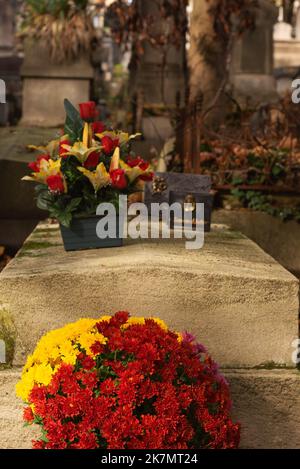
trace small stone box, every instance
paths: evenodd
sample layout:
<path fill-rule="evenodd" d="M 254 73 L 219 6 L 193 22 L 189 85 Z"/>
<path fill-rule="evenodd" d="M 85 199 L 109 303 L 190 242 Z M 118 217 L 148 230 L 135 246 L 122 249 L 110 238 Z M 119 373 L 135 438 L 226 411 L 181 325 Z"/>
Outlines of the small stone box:
<path fill-rule="evenodd" d="M 205 231 L 210 231 L 211 216 L 213 201 L 213 197 L 211 189 L 211 180 L 209 176 L 177 173 L 165 173 L 157 172 L 153 181 L 146 184 L 145 189 L 145 202 L 148 207 L 149 208 L 152 203 L 158 203 L 160 204 L 165 202 L 171 204 L 175 202 L 179 202 L 182 204 L 192 201 L 196 203 L 204 203 L 204 215 Z M 182 224 L 182 220 L 174 220 L 174 216 L 170 221 L 172 229 L 176 225 Z M 197 221 L 195 219 L 195 226 Z"/>

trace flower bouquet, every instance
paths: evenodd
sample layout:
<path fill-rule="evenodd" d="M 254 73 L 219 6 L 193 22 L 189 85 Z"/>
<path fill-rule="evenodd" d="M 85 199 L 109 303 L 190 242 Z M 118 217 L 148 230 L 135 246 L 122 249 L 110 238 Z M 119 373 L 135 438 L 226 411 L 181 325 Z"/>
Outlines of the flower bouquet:
<path fill-rule="evenodd" d="M 22 179 L 36 182 L 37 204 L 39 208 L 49 211 L 51 217 L 59 220 L 66 249 L 90 248 L 108 246 L 117 246 L 122 244 L 121 232 L 118 232 L 115 238 L 99 239 L 96 234 L 96 225 L 98 220 L 96 216 L 97 207 L 102 202 L 109 202 L 114 204 L 118 216 L 120 194 L 128 195 L 143 190 L 144 181 L 152 179 L 153 175 L 149 164 L 131 151 L 130 145 L 132 140 L 139 134 L 131 135 L 119 130 L 107 129 L 103 123 L 96 120 L 96 106 L 94 102 L 80 103 L 80 112 L 67 100 L 65 100 L 66 118 L 64 133 L 61 137 L 51 142 L 45 147 L 29 147 L 40 152 L 35 161 L 29 164 L 31 175 Z"/>
<path fill-rule="evenodd" d="M 237 448 L 239 444 L 240 426 L 232 422 L 230 415 L 231 404 L 228 384 L 202 345 L 196 342 L 194 337 L 186 332 L 182 334 L 171 331 L 164 322 L 156 318 L 131 317 L 125 312 L 118 312 L 113 317 L 105 316 L 98 319 L 82 319 L 61 329 L 49 332 L 42 338 L 33 354 L 28 357 L 21 380 L 17 385 L 17 393 L 27 404 L 24 410 L 24 419 L 27 425 L 38 424 L 43 432 L 41 438 L 33 443 L 33 448 L 44 449 L 216 449 Z"/>

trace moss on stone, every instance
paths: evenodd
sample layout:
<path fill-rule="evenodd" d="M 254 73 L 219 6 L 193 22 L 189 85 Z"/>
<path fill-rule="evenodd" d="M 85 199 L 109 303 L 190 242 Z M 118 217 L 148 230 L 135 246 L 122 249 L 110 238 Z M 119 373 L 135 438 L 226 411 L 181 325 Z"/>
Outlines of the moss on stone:
<path fill-rule="evenodd" d="M 34 233 L 36 237 L 37 236 L 42 236 L 40 235 L 47 236 L 55 236 L 59 233 L 59 229 L 57 228 L 53 229 L 49 228 L 37 228 Z"/>
<path fill-rule="evenodd" d="M 14 323 L 8 311 L 4 309 L 0 309 L 0 341 L 2 341 L 2 347 L 4 342 L 5 354 L 5 363 L 1 363 L 1 368 L 4 369 L 12 366 L 14 355 L 15 350 L 16 330 Z"/>
<path fill-rule="evenodd" d="M 32 235 L 31 241 L 41 242 L 41 240 L 45 240 L 46 241 L 50 239 L 56 238 L 57 236 L 57 234 L 55 233 L 48 233 L 50 234 L 36 232 L 36 234 L 35 232 L 33 237 Z"/>
<path fill-rule="evenodd" d="M 238 231 L 233 231 L 225 230 L 223 231 L 211 231 L 211 232 L 207 234 L 210 238 L 210 239 L 215 240 L 218 242 L 223 242 L 227 240 L 247 239 L 247 237 L 240 232 Z"/>
<path fill-rule="evenodd" d="M 27 242 L 26 242 L 18 254 L 16 258 L 16 259 L 24 257 L 42 257 L 47 255 L 44 251 L 47 249 L 58 246 L 60 246 L 60 243 L 51 242 L 47 240 L 35 239 L 34 238 Z"/>
<path fill-rule="evenodd" d="M 269 362 L 265 362 L 253 368 L 256 369 L 263 369 L 267 370 L 282 369 L 294 369 L 294 367 L 290 366 L 285 365 L 287 364 L 282 364 L 274 362 L 275 361 L 271 361 Z"/>
<path fill-rule="evenodd" d="M 46 249 L 59 245 L 56 243 L 52 243 L 48 241 L 29 241 L 23 246 L 22 251 L 30 251 L 37 250 Z"/>
<path fill-rule="evenodd" d="M 278 363 L 271 361 L 270 362 L 266 362 L 259 365 L 253 366 L 245 366 L 241 367 L 229 366 L 222 366 L 221 369 L 224 370 L 229 370 L 229 371 L 242 369 L 245 370 L 295 370 L 296 368 L 295 366 L 286 364 Z"/>
<path fill-rule="evenodd" d="M 16 259 L 26 257 L 32 258 L 45 257 L 47 256 L 47 254 L 43 252 L 36 252 L 30 251 L 26 251 L 24 252 L 20 252 L 17 257 Z"/>

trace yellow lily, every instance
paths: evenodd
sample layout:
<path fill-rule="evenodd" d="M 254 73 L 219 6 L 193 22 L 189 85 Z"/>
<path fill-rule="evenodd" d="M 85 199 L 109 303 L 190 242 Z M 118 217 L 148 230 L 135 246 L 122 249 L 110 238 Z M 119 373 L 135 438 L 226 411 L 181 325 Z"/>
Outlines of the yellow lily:
<path fill-rule="evenodd" d="M 94 152 L 95 151 L 100 151 L 101 147 L 102 146 L 94 146 L 90 148 L 84 143 L 86 142 L 75 142 L 73 146 L 72 147 L 68 145 L 64 144 L 61 146 L 67 151 L 63 154 L 66 155 L 74 155 L 79 161 L 82 164 L 86 161 L 90 154 Z"/>
<path fill-rule="evenodd" d="M 51 141 L 45 146 L 41 146 L 29 145 L 27 146 L 29 149 L 36 150 L 44 154 L 50 155 L 51 158 L 57 157 L 56 156 L 59 150 L 59 145 L 61 140 L 67 139 L 68 138 L 67 134 L 62 137 Z"/>
<path fill-rule="evenodd" d="M 114 140 L 117 139 L 119 139 L 119 144 L 121 145 L 124 143 L 126 143 L 131 140 L 136 138 L 136 137 L 141 135 L 141 133 L 137 133 L 132 135 L 129 135 L 129 133 L 114 131 L 105 131 L 99 134 L 96 134 L 97 137 L 101 139 L 102 138 L 105 136 L 107 136 Z"/>
<path fill-rule="evenodd" d="M 64 176 L 61 171 L 61 159 L 54 160 L 50 159 L 48 160 L 42 159 L 40 163 L 40 172 L 35 172 L 30 176 L 24 176 L 21 180 L 32 181 L 37 182 L 43 184 L 47 184 L 47 179 L 51 176 L 55 176 L 59 175 L 63 181 L 64 187 L 64 192 L 67 193 L 67 184 Z"/>
<path fill-rule="evenodd" d="M 142 170 L 139 166 L 131 167 L 128 165 L 122 160 L 120 160 L 120 168 L 124 170 L 126 175 L 131 183 L 133 182 L 139 177 L 143 175 L 149 174 L 151 171 L 150 167 L 146 170 Z"/>
<path fill-rule="evenodd" d="M 104 187 L 110 184 L 111 182 L 110 176 L 105 167 L 103 163 L 103 162 L 99 163 L 99 164 L 94 172 L 90 171 L 83 167 L 78 167 L 77 169 L 85 175 L 89 180 L 93 186 L 96 192 L 103 187 Z"/>
<path fill-rule="evenodd" d="M 41 171 L 32 173 L 32 176 L 25 176 L 21 179 L 23 180 L 34 181 L 38 182 L 45 183 L 47 178 L 50 176 L 59 174 L 61 173 L 60 168 L 61 170 L 61 160 L 60 158 L 56 160 L 55 161 L 51 159 L 48 160 L 42 159 L 40 163 L 40 170 Z"/>

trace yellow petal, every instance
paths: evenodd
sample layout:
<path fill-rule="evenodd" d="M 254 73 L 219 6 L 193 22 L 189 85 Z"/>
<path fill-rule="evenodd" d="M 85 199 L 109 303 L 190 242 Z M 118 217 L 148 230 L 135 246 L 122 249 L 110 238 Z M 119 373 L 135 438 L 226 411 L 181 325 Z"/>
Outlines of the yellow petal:
<path fill-rule="evenodd" d="M 90 145 L 89 146 L 90 134 L 90 127 L 89 123 L 86 122 L 84 126 L 83 137 L 83 145 L 88 148 Z"/>
<path fill-rule="evenodd" d="M 81 167 L 76 168 L 85 175 L 89 180 L 93 186 L 96 192 L 101 188 L 106 186 L 110 184 L 111 182 L 110 176 L 105 167 L 103 163 L 101 162 L 97 167 L 95 171 L 94 172 L 90 171 L 85 168 Z"/>
<path fill-rule="evenodd" d="M 119 168 L 120 156 L 120 150 L 118 146 L 115 150 L 111 160 L 110 168 L 110 172 L 111 171 L 115 170 Z"/>

